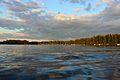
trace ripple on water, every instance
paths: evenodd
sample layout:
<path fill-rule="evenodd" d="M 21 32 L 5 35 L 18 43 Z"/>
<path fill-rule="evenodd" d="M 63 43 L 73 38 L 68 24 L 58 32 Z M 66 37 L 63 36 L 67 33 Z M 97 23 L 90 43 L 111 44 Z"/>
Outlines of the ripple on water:
<path fill-rule="evenodd" d="M 63 55 L 58 57 L 57 59 L 66 60 L 99 60 L 108 59 L 112 58 L 112 56 L 108 54 L 78 54 L 80 55 L 72 54 L 66 54 L 68 55 Z"/>
<path fill-rule="evenodd" d="M 4 51 L 4 53 L 2 52 L 0 52 L 0 80 L 120 80 L 120 54 L 119 50 L 117 51 L 112 50 L 112 48 L 109 49 L 108 47 L 104 48 L 98 47 L 91 47 L 71 46 L 51 46 L 45 46 L 39 45 L 41 46 L 29 46 L 31 47 L 26 46 L 6 46 L 2 46 L 5 48 L 0 48 L 0 51 Z M 114 49 L 118 49 L 120 48 L 116 48 Z M 8 49 L 9 47 L 9 51 Z"/>

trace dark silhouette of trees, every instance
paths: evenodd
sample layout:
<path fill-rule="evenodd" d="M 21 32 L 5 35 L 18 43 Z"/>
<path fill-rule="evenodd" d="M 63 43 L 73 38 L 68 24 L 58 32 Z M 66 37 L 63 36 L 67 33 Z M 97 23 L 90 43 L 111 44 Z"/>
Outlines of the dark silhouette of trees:
<path fill-rule="evenodd" d="M 120 45 L 120 34 L 109 34 L 105 35 L 99 35 L 88 38 L 82 38 L 74 40 L 70 40 L 66 41 L 62 40 L 46 41 L 38 42 L 30 42 L 26 40 L 8 40 L 1 42 L 0 43 L 1 44 L 29 44 L 33 45 L 36 44 L 34 45 L 39 44 L 60 44 L 67 45 L 65 44 L 69 45 L 72 44 L 87 45 L 100 45 L 98 46 L 105 45 L 109 45 L 107 46 L 111 45 L 110 46 Z"/>
<path fill-rule="evenodd" d="M 2 44 L 29 44 L 29 41 L 25 40 L 5 40 L 7 41 L 3 41 Z"/>
<path fill-rule="evenodd" d="M 108 34 L 106 35 L 98 35 L 90 38 L 86 38 L 76 39 L 75 42 L 77 44 L 92 45 L 115 45 L 120 44 L 120 34 Z"/>
<path fill-rule="evenodd" d="M 106 35 L 99 35 L 88 38 L 82 38 L 74 40 L 64 41 L 58 41 L 60 40 L 56 41 L 48 41 L 42 42 L 39 44 L 74 44 L 87 45 L 100 45 L 98 46 L 105 45 L 111 45 L 112 46 L 120 44 L 120 34 L 108 34 Z"/>

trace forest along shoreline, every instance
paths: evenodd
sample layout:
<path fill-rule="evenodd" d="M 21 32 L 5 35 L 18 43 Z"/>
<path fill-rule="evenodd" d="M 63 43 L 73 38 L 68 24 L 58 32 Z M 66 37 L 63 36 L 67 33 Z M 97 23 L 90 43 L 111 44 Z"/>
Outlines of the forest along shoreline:
<path fill-rule="evenodd" d="M 75 45 L 90 46 L 120 46 L 120 34 L 108 34 L 106 35 L 99 35 L 91 37 L 83 38 L 72 40 L 54 40 L 46 41 L 42 41 L 38 42 L 40 41 L 35 41 L 21 40 L 11 40 L 1 41 L 0 44 L 11 44 L 14 45 L 12 44 L 20 45 L 24 45 L 22 44 L 27 45 L 27 44 L 34 45 L 49 44 L 53 44 L 68 45 Z"/>

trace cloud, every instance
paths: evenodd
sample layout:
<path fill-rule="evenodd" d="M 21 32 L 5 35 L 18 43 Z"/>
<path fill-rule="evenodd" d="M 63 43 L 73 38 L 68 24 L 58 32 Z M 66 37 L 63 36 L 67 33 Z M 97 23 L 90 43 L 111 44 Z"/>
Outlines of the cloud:
<path fill-rule="evenodd" d="M 92 8 L 91 3 L 89 3 L 85 9 L 86 11 L 90 11 Z"/>
<path fill-rule="evenodd" d="M 78 4 L 78 3 L 82 4 L 86 4 L 87 1 L 83 0 L 63 0 L 63 2 L 69 2 L 74 4 Z"/>
<path fill-rule="evenodd" d="M 79 3 L 79 0 L 62 0 L 65 2 L 75 3 Z"/>
<path fill-rule="evenodd" d="M 26 37 L 30 35 L 23 33 L 22 33 L 12 33 L 13 36 L 20 37 Z"/>
<path fill-rule="evenodd" d="M 12 39 L 30 39 L 26 37 L 28 36 L 28 34 L 20 33 L 6 33 L 8 32 L 0 34 L 0 42 L 1 40 Z"/>
<path fill-rule="evenodd" d="M 79 12 L 83 10 L 82 8 L 75 8 L 74 11 Z"/>
<path fill-rule="evenodd" d="M 103 2 L 105 3 L 109 6 L 104 10 L 98 13 L 94 14 L 79 15 L 71 14 L 58 13 L 54 11 L 49 11 L 44 9 L 42 9 L 46 7 L 43 5 L 41 5 L 34 1 L 35 2 L 30 1 L 30 2 L 25 3 L 20 0 L 17 1 L 13 0 L 13 2 L 12 4 L 7 2 L 7 0 L 2 0 L 4 1 L 0 1 L 9 9 L 7 10 L 11 13 L 7 13 L 13 17 L 9 19 L 5 18 L 0 18 L 0 27 L 7 29 L 14 30 L 18 29 L 18 32 L 14 33 L 5 33 L 0 34 L 0 37 L 5 39 L 6 38 L 10 38 L 35 39 L 39 40 L 42 39 L 46 40 L 51 39 L 51 40 L 62 39 L 72 39 L 82 37 L 92 36 L 98 34 L 115 33 L 119 33 L 120 28 L 119 24 L 120 26 L 120 4 L 114 1 L 114 2 L 111 0 L 101 0 L 102 4 Z M 92 9 L 92 7 L 90 3 L 87 4 L 86 10 L 88 11 Z M 74 10 L 79 11 L 80 8 L 77 8 Z M 70 2 L 75 3 L 77 3 L 77 0 L 76 2 L 72 2 L 72 0 L 70 0 Z M 81 1 L 83 0 L 79 0 L 79 2 Z M 16 20 L 18 19 L 20 19 L 20 20 Z M 16 18 L 17 16 L 17 19 Z"/>
<path fill-rule="evenodd" d="M 9 8 L 10 10 L 18 12 L 25 11 L 27 10 L 27 8 L 19 6 L 9 6 Z"/>
<path fill-rule="evenodd" d="M 17 0 L 15 1 L 20 2 L 22 0 Z"/>
<path fill-rule="evenodd" d="M 61 14 L 57 14 L 55 17 L 56 20 L 65 21 L 73 20 L 76 19 L 76 15 L 71 15 L 73 14 L 69 15 Z"/>
<path fill-rule="evenodd" d="M 109 3 L 116 1 L 114 0 L 102 0 L 102 2 L 107 3 L 108 3 L 111 4 Z"/>
<path fill-rule="evenodd" d="M 55 11 L 48 11 L 46 12 L 50 15 L 57 15 L 59 13 Z"/>
<path fill-rule="evenodd" d="M 38 9 L 34 9 L 30 11 L 34 13 L 34 12 L 37 13 L 35 12 L 40 12 L 42 11 Z"/>

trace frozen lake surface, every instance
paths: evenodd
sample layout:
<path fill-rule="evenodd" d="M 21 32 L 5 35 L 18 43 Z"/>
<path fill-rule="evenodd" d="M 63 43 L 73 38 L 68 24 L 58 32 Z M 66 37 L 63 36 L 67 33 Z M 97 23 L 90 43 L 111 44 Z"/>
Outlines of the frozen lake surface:
<path fill-rule="evenodd" d="M 0 45 L 0 80 L 120 80 L 120 47 L 94 47 L 88 46 L 70 45 Z"/>

